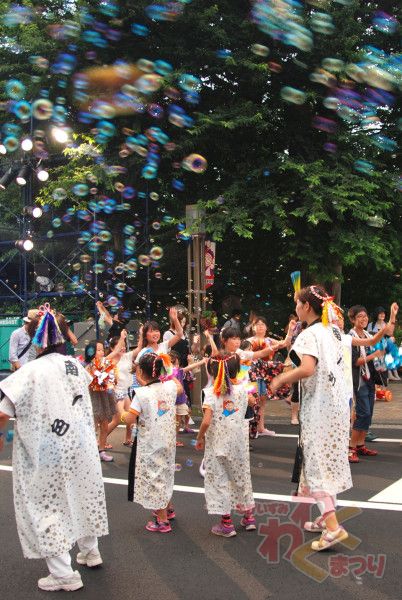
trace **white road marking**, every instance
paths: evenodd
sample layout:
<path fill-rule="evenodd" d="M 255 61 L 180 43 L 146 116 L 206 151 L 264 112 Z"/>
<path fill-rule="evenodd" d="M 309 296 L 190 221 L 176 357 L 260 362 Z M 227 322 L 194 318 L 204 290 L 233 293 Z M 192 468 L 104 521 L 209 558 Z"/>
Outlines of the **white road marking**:
<path fill-rule="evenodd" d="M 372 498 L 368 501 L 338 500 L 337 505 L 362 508 L 395 511 L 402 511 L 402 496 L 400 496 L 401 503 L 394 500 L 382 501 L 378 498 L 384 491 L 388 490 L 398 483 L 399 487 L 399 493 L 402 494 L 402 479 L 387 488 Z M 269 500 L 290 502 L 297 503 L 314 503 L 314 499 L 291 495 L 271 494 L 259 492 L 254 492 L 253 496 L 257 500 Z M 198 494 L 204 494 L 204 488 L 196 486 L 174 485 L 174 491 L 179 492 Z M 104 483 L 118 485 L 127 486 L 127 479 L 103 477 Z M 12 472 L 12 466 L 0 465 L 0 471 Z M 377 498 L 380 501 L 376 502 Z"/>
<path fill-rule="evenodd" d="M 377 438 L 371 442 L 371 443 L 375 442 L 388 443 L 402 443 L 402 438 Z M 296 434 L 282 434 L 276 433 L 275 436 L 271 436 L 269 437 L 284 438 L 296 438 L 300 437 Z M 117 425 L 117 428 L 120 428 L 125 429 L 127 425 Z M 198 433 L 200 429 L 193 429 L 194 433 Z M 16 419 L 14 418 L 10 418 L 9 421 L 13 421 Z M 182 431 L 179 432 L 182 433 Z M 263 436 L 266 437 L 268 436 Z"/>
<path fill-rule="evenodd" d="M 402 479 L 399 480 L 388 486 L 376 495 L 369 499 L 370 502 L 379 502 L 396 504 L 400 504 L 402 501 Z"/>

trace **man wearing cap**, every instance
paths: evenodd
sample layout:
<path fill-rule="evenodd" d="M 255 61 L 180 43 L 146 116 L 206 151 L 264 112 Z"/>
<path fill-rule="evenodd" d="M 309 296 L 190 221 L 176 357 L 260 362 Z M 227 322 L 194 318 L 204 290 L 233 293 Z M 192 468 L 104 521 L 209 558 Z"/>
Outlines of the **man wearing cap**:
<path fill-rule="evenodd" d="M 23 319 L 24 325 L 16 330 L 11 335 L 9 345 L 9 361 L 13 370 L 15 371 L 25 364 L 30 360 L 30 355 L 29 350 L 31 346 L 31 338 L 28 332 L 29 324 L 37 316 L 38 312 L 36 309 L 30 309 L 27 314 Z"/>

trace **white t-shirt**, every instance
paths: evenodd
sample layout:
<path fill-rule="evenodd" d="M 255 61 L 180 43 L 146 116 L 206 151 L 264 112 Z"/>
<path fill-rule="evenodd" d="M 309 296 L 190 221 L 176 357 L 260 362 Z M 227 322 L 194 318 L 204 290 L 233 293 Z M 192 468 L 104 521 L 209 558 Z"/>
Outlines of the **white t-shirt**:
<path fill-rule="evenodd" d="M 131 386 L 133 377 L 132 371 L 132 359 L 133 351 L 130 351 L 123 354 L 117 364 L 118 375 L 116 389 L 117 392 L 123 392 L 127 393 L 128 388 Z"/>
<path fill-rule="evenodd" d="M 345 382 L 345 386 L 347 390 L 348 400 L 353 399 L 353 386 L 352 363 L 352 336 L 347 334 L 341 334 L 342 343 L 344 359 Z"/>
<path fill-rule="evenodd" d="M 138 364 L 141 357 L 146 353 L 166 354 L 168 354 L 170 350 L 167 340 L 163 342 L 159 343 L 156 352 L 154 349 L 150 347 L 146 347 L 141 350 L 138 354 L 135 360 L 135 364 Z"/>

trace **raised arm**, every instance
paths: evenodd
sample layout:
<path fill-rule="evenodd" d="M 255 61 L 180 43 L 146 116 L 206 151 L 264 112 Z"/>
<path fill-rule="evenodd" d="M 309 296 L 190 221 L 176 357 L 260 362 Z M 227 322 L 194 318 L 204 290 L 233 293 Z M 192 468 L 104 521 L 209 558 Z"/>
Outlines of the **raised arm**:
<path fill-rule="evenodd" d="M 78 344 L 78 340 L 77 338 L 70 328 L 70 326 L 67 331 L 67 336 L 70 342 L 73 346 L 76 346 Z"/>
<path fill-rule="evenodd" d="M 123 329 L 120 334 L 120 338 L 115 347 L 111 353 L 106 356 L 110 360 L 115 360 L 121 358 L 122 353 L 124 353 L 126 346 L 127 330 Z"/>
<path fill-rule="evenodd" d="M 396 317 L 399 311 L 399 307 L 397 303 L 392 303 L 390 310 L 390 316 L 388 324 L 374 335 L 370 338 L 362 338 L 352 337 L 352 346 L 375 346 L 385 335 L 392 336 L 394 332 L 396 321 Z"/>
<path fill-rule="evenodd" d="M 105 307 L 101 301 L 97 301 L 99 302 L 96 302 L 96 306 L 99 312 L 103 317 L 106 323 L 110 325 L 110 327 L 113 323 L 113 318 L 109 312 Z"/>
<path fill-rule="evenodd" d="M 288 323 L 287 329 L 287 333 L 286 337 L 282 340 L 278 340 L 277 345 L 275 349 L 278 350 L 284 348 L 289 348 L 291 344 L 291 340 L 293 335 L 294 330 L 296 326 L 296 321 L 292 320 Z"/>
<path fill-rule="evenodd" d="M 132 357 L 132 361 L 134 362 L 138 355 L 141 350 L 142 350 L 143 346 L 143 333 L 142 335 L 143 329 L 143 325 L 141 325 L 141 326 L 138 333 L 138 341 L 137 346 L 133 351 Z"/>
<path fill-rule="evenodd" d="M 169 309 L 169 316 L 174 328 L 175 334 L 168 342 L 168 347 L 170 348 L 176 344 L 182 339 L 183 333 L 183 329 L 178 319 L 177 314 L 177 309 L 173 307 Z"/>
<path fill-rule="evenodd" d="M 209 343 L 211 346 L 211 356 L 215 356 L 219 354 L 219 351 L 217 347 L 214 339 L 212 334 L 211 334 L 209 330 L 205 330 L 204 333 L 205 337 L 208 339 Z"/>

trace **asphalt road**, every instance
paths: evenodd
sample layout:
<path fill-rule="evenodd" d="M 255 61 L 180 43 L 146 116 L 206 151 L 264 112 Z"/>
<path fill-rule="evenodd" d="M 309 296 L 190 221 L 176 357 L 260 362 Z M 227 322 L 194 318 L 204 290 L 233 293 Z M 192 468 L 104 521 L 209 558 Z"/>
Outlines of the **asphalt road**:
<path fill-rule="evenodd" d="M 402 488 L 397 482 L 401 477 L 402 429 L 376 429 L 376 434 L 393 441 L 373 443 L 380 453 L 378 457 L 364 459 L 353 467 L 354 488 L 340 496 L 339 516 L 350 534 L 349 543 L 319 554 L 309 553 L 309 543 L 317 536 L 303 531 L 300 525 L 309 515 L 316 516 L 316 508 L 295 502 L 290 476 L 296 441 L 294 437 L 261 438 L 255 441 L 251 459 L 254 491 L 256 495 L 258 528 L 256 532 L 244 532 L 239 525 L 237 538 L 218 538 L 209 533 L 216 520 L 204 510 L 203 481 L 197 472 L 202 457 L 189 442 L 193 436 L 180 435 L 186 446 L 178 449 L 174 504 L 177 515 L 172 533 L 164 535 L 147 533 L 144 526 L 150 515 L 139 506 L 126 502 L 126 479 L 129 451 L 121 445 L 123 431 L 119 428 L 113 435 L 115 463 L 103 464 L 111 535 L 99 541 L 105 566 L 92 570 L 80 567 L 85 587 L 75 593 L 77 597 L 90 600 L 179 600 L 289 599 L 396 600 L 401 598 L 402 530 Z M 44 561 L 24 560 L 15 527 L 12 497 L 12 473 L 4 469 L 11 465 L 11 444 L 0 454 L 0 530 L 1 600 L 32 600 L 58 594 L 38 591 L 36 580 L 47 573 Z M 384 494 L 381 502 L 369 500 L 393 483 L 399 488 Z M 276 432 L 286 436 L 294 434 L 294 429 L 286 425 L 276 425 Z"/>

